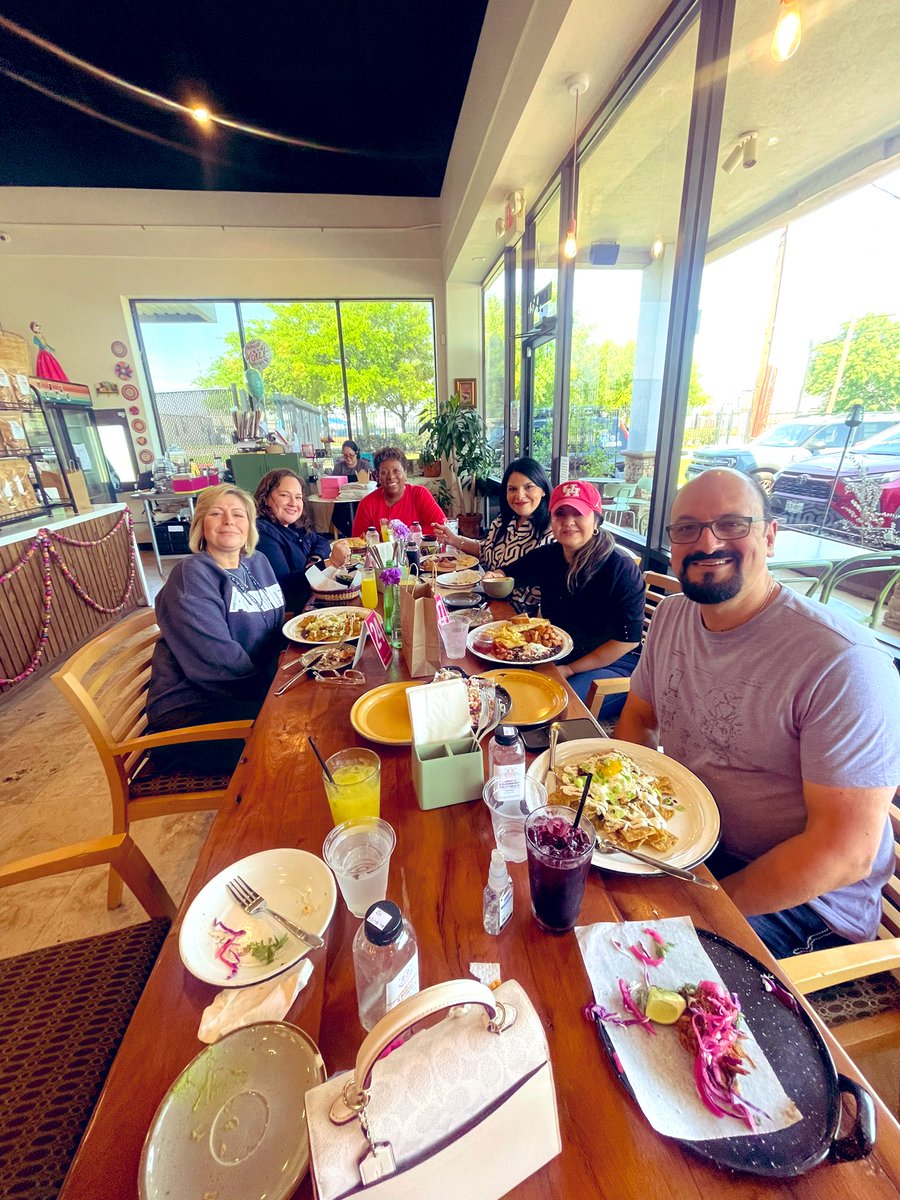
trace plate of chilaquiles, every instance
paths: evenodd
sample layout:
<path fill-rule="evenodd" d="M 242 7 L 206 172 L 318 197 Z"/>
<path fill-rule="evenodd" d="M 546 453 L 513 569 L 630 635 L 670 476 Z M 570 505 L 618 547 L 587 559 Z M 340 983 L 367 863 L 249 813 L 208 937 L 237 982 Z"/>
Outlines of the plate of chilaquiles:
<path fill-rule="evenodd" d="M 599 837 L 626 850 L 636 850 L 670 865 L 689 869 L 702 863 L 716 848 L 720 833 L 720 817 L 716 802 L 702 781 L 681 764 L 657 750 L 620 740 L 597 738 L 558 743 L 555 765 L 556 786 L 547 802 L 577 808 L 589 774 L 592 778 L 583 814 L 595 827 Z M 614 851 L 594 850 L 592 865 L 620 874 L 657 875 L 656 868 Z M 545 780 L 549 767 L 549 751 L 545 751 L 530 764 L 527 774 L 539 780 Z"/>
<path fill-rule="evenodd" d="M 518 615 L 506 620 L 494 621 L 473 629 L 467 638 L 467 647 L 472 653 L 489 662 L 524 666 L 557 661 L 571 652 L 573 645 L 571 637 L 564 631 L 543 618 Z"/>

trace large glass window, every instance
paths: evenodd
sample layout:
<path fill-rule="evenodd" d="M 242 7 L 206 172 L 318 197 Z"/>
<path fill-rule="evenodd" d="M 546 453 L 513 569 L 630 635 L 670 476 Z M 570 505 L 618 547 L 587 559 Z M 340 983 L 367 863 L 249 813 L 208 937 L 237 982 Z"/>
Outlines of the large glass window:
<path fill-rule="evenodd" d="M 253 301 L 213 302 L 173 301 L 133 302 L 164 443 L 203 463 L 232 450 L 232 407 L 249 407 L 251 391 L 255 406 L 264 409 L 266 430 L 280 432 L 291 447 L 346 439 L 349 429 L 366 452 L 387 444 L 399 444 L 415 459 L 422 440 L 417 430 L 424 408 L 435 400 L 435 363 L 433 309 L 429 301 L 380 300 L 376 301 Z M 269 346 L 272 361 L 260 367 L 261 379 L 248 377 L 243 354 L 246 342 L 259 339 Z"/>
<path fill-rule="evenodd" d="M 505 352 L 506 310 L 505 299 L 506 277 L 502 258 L 501 265 L 483 289 L 484 410 L 487 437 L 498 452 L 498 462 L 502 456 L 505 427 L 505 399 L 506 385 Z"/>
<path fill-rule="evenodd" d="M 556 415 L 554 400 L 555 391 L 557 294 L 560 251 L 559 233 L 560 213 L 560 194 L 557 188 L 535 221 L 533 275 L 528 327 L 534 338 L 526 340 L 524 352 L 528 360 L 526 378 L 529 392 L 531 427 L 531 454 L 550 475 L 552 467 L 553 432 Z"/>
<path fill-rule="evenodd" d="M 723 462 L 753 474 L 773 495 L 781 523 L 818 521 L 826 506 L 801 493 L 821 485 L 814 475 L 816 455 L 832 446 L 839 450 L 851 434 L 843 418 L 858 403 L 868 412 L 900 410 L 900 246 L 896 234 L 900 202 L 900 156 L 886 158 L 898 121 L 894 57 L 886 48 L 900 44 L 900 9 L 890 0 L 848 0 L 806 20 L 800 48 L 786 63 L 775 62 L 770 55 L 772 12 L 750 0 L 738 0 L 736 12 L 694 353 L 694 367 L 703 396 L 686 423 L 681 459 L 681 479 Z"/>
<path fill-rule="evenodd" d="M 604 491 L 608 520 L 644 535 L 654 468 L 673 273 L 696 55 L 697 26 L 695 22 L 661 56 L 656 66 L 612 125 L 586 152 L 580 165 L 577 203 L 578 251 L 575 263 L 567 447 L 570 477 L 593 478 Z"/>

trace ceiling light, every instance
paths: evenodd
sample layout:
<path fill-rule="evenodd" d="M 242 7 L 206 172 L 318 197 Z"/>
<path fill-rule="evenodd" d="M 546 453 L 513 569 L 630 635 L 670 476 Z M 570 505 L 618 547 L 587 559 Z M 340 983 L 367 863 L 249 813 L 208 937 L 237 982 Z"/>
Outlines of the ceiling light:
<path fill-rule="evenodd" d="M 473 256 L 472 259 L 473 262 L 481 262 L 485 261 L 485 256 Z"/>
<path fill-rule="evenodd" d="M 191 109 L 191 114 L 196 121 L 201 124 L 207 124 L 211 119 L 211 114 L 208 108 L 199 104 Z"/>
<path fill-rule="evenodd" d="M 773 147 L 780 143 L 780 138 L 776 135 L 771 135 L 767 140 L 766 145 L 769 147 Z"/>
<path fill-rule="evenodd" d="M 662 257 L 664 250 L 664 241 L 660 238 L 656 238 L 652 244 L 650 252 L 652 259 L 657 260 Z"/>
<path fill-rule="evenodd" d="M 571 76 L 566 82 L 567 91 L 575 96 L 575 110 L 572 153 L 572 169 L 570 183 L 571 202 L 570 209 L 570 216 L 563 248 L 563 255 L 570 260 L 574 260 L 577 254 L 576 187 L 577 149 L 578 127 L 578 98 L 588 90 L 589 80 L 586 74 L 581 73 Z"/>
<path fill-rule="evenodd" d="M 780 0 L 780 8 L 771 46 L 771 54 L 774 60 L 780 62 L 786 61 L 792 57 L 799 47 L 802 32 L 800 7 L 799 0 Z"/>
<path fill-rule="evenodd" d="M 741 163 L 747 169 L 754 167 L 758 160 L 758 130 L 744 131 L 739 135 L 729 153 L 719 166 L 728 175 L 732 174 Z"/>

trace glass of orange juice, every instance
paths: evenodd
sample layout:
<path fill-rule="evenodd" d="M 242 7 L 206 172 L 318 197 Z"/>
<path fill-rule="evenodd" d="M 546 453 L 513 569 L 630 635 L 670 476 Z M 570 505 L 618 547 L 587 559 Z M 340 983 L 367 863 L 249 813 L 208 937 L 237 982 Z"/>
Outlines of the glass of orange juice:
<path fill-rule="evenodd" d="M 323 780 L 333 820 L 336 825 L 359 818 L 380 816 L 380 779 L 381 763 L 377 754 L 365 748 L 352 747 L 334 754 L 327 759 L 327 766 L 333 778 L 333 782 L 323 775 Z"/>
<path fill-rule="evenodd" d="M 370 610 L 376 609 L 378 604 L 378 594 L 374 568 L 364 568 L 362 573 L 361 594 L 361 601 L 363 606 Z"/>

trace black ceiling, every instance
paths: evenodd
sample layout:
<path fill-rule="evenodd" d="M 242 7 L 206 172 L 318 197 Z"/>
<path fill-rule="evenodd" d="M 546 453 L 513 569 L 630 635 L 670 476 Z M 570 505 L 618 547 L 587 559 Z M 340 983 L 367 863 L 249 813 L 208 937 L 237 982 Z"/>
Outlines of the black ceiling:
<path fill-rule="evenodd" d="M 204 103 L 214 112 L 285 135 L 345 149 L 341 152 L 287 146 L 213 126 L 210 133 L 186 116 L 161 109 L 95 78 L 0 27 L 0 185 L 153 188 L 427 196 L 440 195 L 446 163 L 488 1 L 373 0 L 277 0 L 273 3 L 227 0 L 0 0 L 0 15 L 98 67 L 152 91 L 187 104 Z M 90 115 L 47 95 L 48 91 L 102 115 Z"/>

